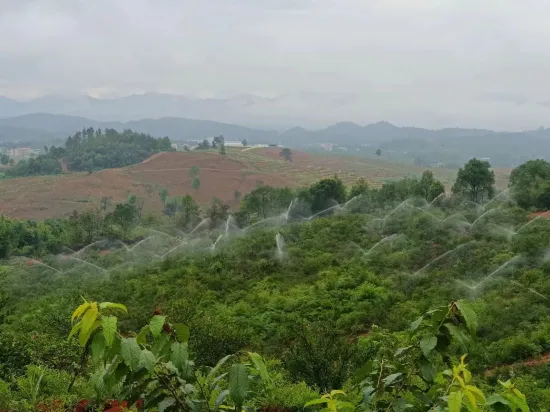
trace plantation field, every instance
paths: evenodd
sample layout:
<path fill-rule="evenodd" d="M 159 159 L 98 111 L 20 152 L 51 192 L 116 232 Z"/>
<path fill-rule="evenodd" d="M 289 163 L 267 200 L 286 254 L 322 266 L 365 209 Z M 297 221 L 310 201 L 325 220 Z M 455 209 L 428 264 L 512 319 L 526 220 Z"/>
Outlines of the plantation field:
<path fill-rule="evenodd" d="M 191 194 L 200 204 L 207 204 L 215 196 L 235 207 L 238 203 L 234 196 L 236 190 L 243 196 L 261 183 L 277 187 L 299 187 L 336 174 L 348 185 L 363 177 L 374 187 L 380 187 L 385 181 L 410 176 L 419 176 L 424 169 L 413 165 L 405 165 L 348 156 L 316 155 L 297 151 L 293 153 L 293 163 L 286 162 L 279 155 L 280 148 L 263 148 L 244 150 L 240 148 L 228 148 L 226 157 L 220 156 L 216 151 L 176 152 L 167 152 L 154 155 L 140 164 L 118 169 L 108 169 L 89 174 L 85 172 L 50 176 L 28 177 L 0 181 L 0 213 L 11 217 L 41 219 L 68 215 L 74 210 L 81 210 L 98 205 L 103 197 L 111 198 L 111 202 L 122 201 L 132 194 L 146 198 L 145 210 L 160 210 L 161 203 L 157 192 L 165 187 L 171 195 Z M 456 170 L 434 169 L 434 175 L 444 183 L 449 189 L 456 175 Z M 509 170 L 495 170 L 498 188 L 506 187 Z M 200 189 L 194 189 L 189 172 L 192 165 L 199 168 Z"/>

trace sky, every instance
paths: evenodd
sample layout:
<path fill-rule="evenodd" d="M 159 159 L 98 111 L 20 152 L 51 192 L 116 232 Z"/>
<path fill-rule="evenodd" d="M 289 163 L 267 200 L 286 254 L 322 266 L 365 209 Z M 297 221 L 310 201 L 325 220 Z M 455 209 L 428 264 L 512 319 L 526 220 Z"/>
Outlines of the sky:
<path fill-rule="evenodd" d="M 0 0 L 0 94 L 17 100 L 49 95 L 71 95 L 86 94 L 103 97 L 149 92 L 162 92 L 201 97 L 223 97 L 248 93 L 269 97 L 300 92 L 347 93 L 355 95 L 347 119 L 363 123 L 385 120 L 400 124 L 427 126 L 491 127 L 497 129 L 519 129 L 550 126 L 550 27 L 547 23 L 550 3 L 542 0 L 283 0 Z"/>

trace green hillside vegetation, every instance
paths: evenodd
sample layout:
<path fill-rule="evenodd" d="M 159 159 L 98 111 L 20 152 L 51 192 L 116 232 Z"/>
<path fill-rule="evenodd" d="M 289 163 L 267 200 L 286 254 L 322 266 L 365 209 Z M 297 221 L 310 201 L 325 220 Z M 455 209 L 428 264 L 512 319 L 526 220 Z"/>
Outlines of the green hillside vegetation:
<path fill-rule="evenodd" d="M 233 213 L 218 199 L 202 211 L 189 195 L 179 199 L 162 190 L 164 215 L 143 214 L 141 200 L 132 195 L 126 202 L 43 222 L 0 219 L 0 410 L 17 411 L 97 410 L 198 411 L 242 410 L 277 411 L 547 411 L 550 404 L 550 366 L 537 358 L 550 352 L 549 221 L 540 217 L 529 220 L 530 211 L 539 208 L 546 185 L 532 183 L 532 202 L 518 206 L 523 188 L 513 187 L 492 197 L 494 178 L 487 163 L 473 160 L 463 167 L 451 195 L 444 193 L 442 184 L 426 171 L 420 180 L 405 179 L 374 189 L 362 180 L 348 188 L 335 176 L 295 191 L 262 186 L 243 197 L 240 210 Z M 524 173 L 535 173 L 539 168 L 523 168 Z"/>
<path fill-rule="evenodd" d="M 157 139 L 143 133 L 136 133 L 130 130 L 119 132 L 113 129 L 99 129 L 89 128 L 78 132 L 67 138 L 64 147 L 58 148 L 54 146 L 50 147 L 46 153 L 30 159 L 21 161 L 14 167 L 6 170 L 6 175 L 12 177 L 58 174 L 63 172 L 61 165 L 63 161 L 71 171 L 86 171 L 90 172 L 101 169 L 122 167 L 141 162 L 153 154 L 162 151 L 173 151 L 169 137 Z"/>

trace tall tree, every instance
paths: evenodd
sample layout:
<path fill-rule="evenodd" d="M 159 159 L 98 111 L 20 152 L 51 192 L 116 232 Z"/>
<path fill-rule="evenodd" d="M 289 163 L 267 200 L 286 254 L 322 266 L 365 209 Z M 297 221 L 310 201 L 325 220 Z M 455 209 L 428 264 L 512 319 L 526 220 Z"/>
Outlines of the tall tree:
<path fill-rule="evenodd" d="M 432 171 L 426 169 L 423 173 L 421 178 L 416 187 L 415 191 L 415 195 L 419 196 L 425 199 L 430 202 L 445 191 L 444 185 L 439 181 L 434 178 Z"/>
<path fill-rule="evenodd" d="M 376 153 L 376 154 L 379 159 L 382 153 L 381 149 L 377 149 L 375 153 Z"/>
<path fill-rule="evenodd" d="M 226 156 L 226 152 L 225 145 L 222 143 L 220 146 L 219 150 L 219 154 L 223 156 Z"/>
<path fill-rule="evenodd" d="M 199 216 L 199 206 L 193 199 L 190 195 L 186 195 L 180 198 L 177 198 L 177 211 L 175 214 L 174 220 L 177 227 L 184 230 L 189 230 L 197 224 L 200 219 Z"/>
<path fill-rule="evenodd" d="M 452 188 L 453 194 L 466 197 L 468 199 L 474 202 L 481 203 L 493 196 L 495 179 L 494 171 L 491 170 L 491 166 L 489 162 L 473 158 L 465 164 L 464 168 L 459 169 L 455 183 Z"/>
<path fill-rule="evenodd" d="M 247 144 L 247 140 L 245 139 L 242 140 L 242 145 L 245 146 L 249 145 Z"/>
<path fill-rule="evenodd" d="M 512 196 L 519 206 L 526 208 L 534 208 L 538 210 L 546 210 L 550 209 L 550 163 L 541 159 L 530 160 L 516 168 L 512 172 L 510 176 L 509 188 Z"/>

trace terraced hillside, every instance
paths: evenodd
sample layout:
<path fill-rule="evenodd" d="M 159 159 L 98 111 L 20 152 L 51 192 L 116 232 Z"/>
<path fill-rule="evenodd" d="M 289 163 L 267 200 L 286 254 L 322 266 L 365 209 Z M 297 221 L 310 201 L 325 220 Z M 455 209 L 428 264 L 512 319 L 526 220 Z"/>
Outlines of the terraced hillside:
<path fill-rule="evenodd" d="M 338 174 L 348 185 L 363 177 L 372 185 L 379 188 L 386 180 L 422 174 L 423 168 L 410 165 L 402 165 L 345 156 L 323 156 L 294 151 L 292 164 L 279 157 L 279 148 L 258 148 L 252 149 L 228 148 L 226 158 L 214 151 L 178 152 L 168 152 L 155 155 L 140 164 L 120 169 L 110 169 L 92 173 L 70 173 L 61 175 L 20 178 L 0 181 L 0 213 L 12 217 L 41 219 L 69 214 L 74 210 L 80 210 L 99 204 L 103 197 L 110 198 L 112 202 L 120 201 L 133 194 L 147 198 L 145 208 L 151 210 L 161 208 L 158 192 L 164 187 L 171 195 L 191 194 L 199 203 L 206 204 L 215 196 L 236 206 L 234 194 L 238 190 L 243 196 L 261 183 L 280 187 L 287 186 L 293 187 L 309 184 L 322 178 Z M 456 171 L 434 168 L 434 174 L 448 186 L 452 184 Z M 193 189 L 189 171 L 194 165 L 199 168 L 200 189 Z M 506 185 L 508 170 L 497 171 L 500 188 Z"/>

